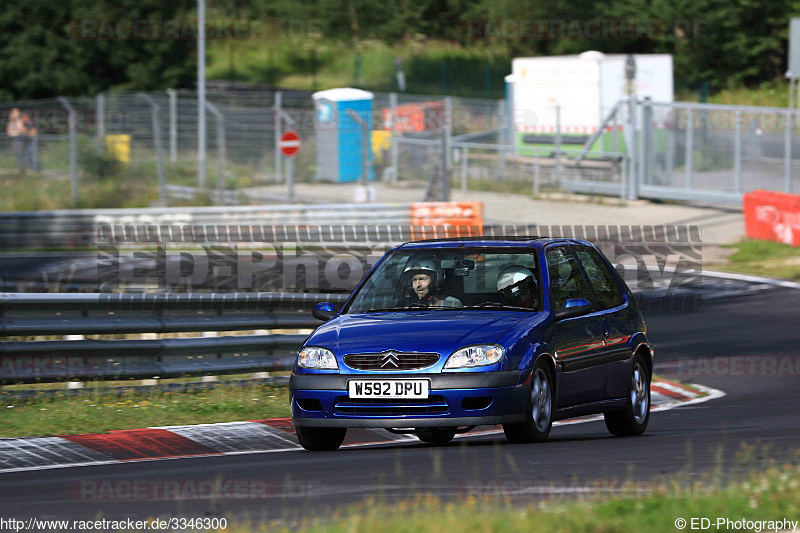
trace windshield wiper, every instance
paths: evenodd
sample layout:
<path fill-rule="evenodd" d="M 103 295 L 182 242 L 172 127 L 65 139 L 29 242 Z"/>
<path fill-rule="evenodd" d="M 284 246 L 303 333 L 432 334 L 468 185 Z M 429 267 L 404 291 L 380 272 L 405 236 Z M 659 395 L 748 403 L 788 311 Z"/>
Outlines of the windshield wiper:
<path fill-rule="evenodd" d="M 535 311 L 532 309 L 527 307 L 515 306 L 504 304 L 492 302 L 483 302 L 483 303 L 471 305 L 466 305 L 461 308 L 466 309 L 499 309 L 504 310 L 508 309 L 512 310 Z"/>

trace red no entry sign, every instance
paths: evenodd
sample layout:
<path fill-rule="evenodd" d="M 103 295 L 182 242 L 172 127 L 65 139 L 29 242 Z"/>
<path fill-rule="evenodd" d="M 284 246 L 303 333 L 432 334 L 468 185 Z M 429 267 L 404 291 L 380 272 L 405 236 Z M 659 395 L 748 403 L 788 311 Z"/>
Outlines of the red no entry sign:
<path fill-rule="evenodd" d="M 279 143 L 279 147 L 283 155 L 289 157 L 293 157 L 299 150 L 301 143 L 300 139 L 297 133 L 291 130 L 285 132 L 281 137 Z"/>

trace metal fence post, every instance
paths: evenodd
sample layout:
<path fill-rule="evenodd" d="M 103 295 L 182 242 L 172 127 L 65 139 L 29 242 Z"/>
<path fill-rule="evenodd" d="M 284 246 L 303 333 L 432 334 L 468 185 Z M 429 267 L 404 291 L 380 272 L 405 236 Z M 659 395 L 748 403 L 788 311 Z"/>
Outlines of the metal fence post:
<path fill-rule="evenodd" d="M 498 171 L 501 178 L 505 178 L 506 168 L 506 156 L 505 147 L 508 143 L 507 136 L 505 104 L 505 100 L 498 100 L 498 119 L 499 135 L 498 135 L 501 147 L 498 156 L 498 160 L 499 166 Z"/>
<path fill-rule="evenodd" d="M 635 96 L 631 95 L 628 102 L 628 130 L 629 130 L 627 142 L 627 163 L 626 200 L 636 200 L 636 185 L 639 169 L 637 169 L 637 137 L 636 126 L 637 102 Z"/>
<path fill-rule="evenodd" d="M 151 121 L 154 143 L 154 149 L 156 153 L 157 170 L 159 189 L 159 197 L 161 202 L 166 202 L 166 186 L 161 138 L 160 126 L 159 121 L 160 108 L 150 95 L 143 93 L 138 93 L 151 107 Z"/>
<path fill-rule="evenodd" d="M 442 172 L 441 179 L 441 201 L 449 201 L 450 197 L 450 160 L 452 117 L 452 98 L 448 96 L 444 98 L 444 121 L 442 125 L 442 153 L 441 168 Z"/>
<path fill-rule="evenodd" d="M 206 104 L 207 109 L 214 115 L 217 123 L 216 127 L 218 166 L 218 181 L 217 186 L 219 199 L 218 200 L 219 203 L 225 203 L 224 193 L 225 191 L 225 179 L 224 175 L 225 169 L 225 137 L 224 116 L 215 105 L 207 101 Z"/>
<path fill-rule="evenodd" d="M 170 142 L 170 162 L 175 163 L 177 159 L 177 92 L 172 88 L 166 90 L 169 96 L 169 116 L 170 124 L 169 122 Z"/>
<path fill-rule="evenodd" d="M 72 206 L 76 208 L 79 199 L 78 182 L 78 165 L 77 142 L 77 113 L 66 97 L 60 96 L 57 99 L 68 112 L 69 146 L 70 144 L 70 166 L 71 188 L 71 196 Z"/>
<path fill-rule="evenodd" d="M 792 147 L 791 143 L 792 137 L 792 128 L 791 111 L 787 111 L 785 115 L 786 117 L 786 123 L 784 145 L 784 154 L 785 158 L 784 173 L 785 184 L 784 185 L 785 192 L 790 193 L 792 192 Z"/>
<path fill-rule="evenodd" d="M 642 141 L 639 148 L 640 158 L 640 166 L 641 170 L 640 183 L 652 184 L 653 136 L 653 116 L 652 101 L 650 97 L 645 97 L 642 109 Z M 639 187 L 637 185 L 637 196 Z"/>
<path fill-rule="evenodd" d="M 460 150 L 461 164 L 461 170 L 462 192 L 467 192 L 468 188 L 468 166 L 469 148 L 465 147 Z"/>
<path fill-rule="evenodd" d="M 389 97 L 391 128 L 391 146 L 390 150 L 391 178 L 391 183 L 397 183 L 398 179 L 398 172 L 399 150 L 397 124 L 397 93 L 391 92 Z"/>
<path fill-rule="evenodd" d="M 666 183 L 660 183 L 663 185 L 672 186 L 674 178 L 675 144 L 675 121 L 668 121 L 666 129 L 666 148 L 665 152 L 666 174 Z"/>
<path fill-rule="evenodd" d="M 105 99 L 103 93 L 99 93 L 96 97 L 96 141 L 98 154 L 102 154 L 104 149 L 104 139 L 105 135 L 104 126 L 104 117 Z"/>
<path fill-rule="evenodd" d="M 537 154 L 534 161 L 533 183 L 532 187 L 533 189 L 533 195 L 538 196 L 540 189 L 540 158 L 539 154 Z"/>
<path fill-rule="evenodd" d="M 273 108 L 274 112 L 274 153 L 275 177 L 277 183 L 283 180 L 281 178 L 282 174 L 282 158 L 280 148 L 280 138 L 282 134 L 282 111 L 281 107 L 282 103 L 282 92 L 276 91 L 274 98 L 274 104 Z"/>
<path fill-rule="evenodd" d="M 691 189 L 692 185 L 693 159 L 694 126 L 693 121 L 693 114 L 691 109 L 687 109 L 687 125 L 685 151 L 685 188 Z"/>
<path fill-rule="evenodd" d="M 556 181 L 561 185 L 561 168 L 560 163 L 561 141 L 561 108 L 559 103 L 555 107 L 555 130 L 556 128 L 555 139 L 554 164 L 555 176 Z"/>
<path fill-rule="evenodd" d="M 734 150 L 734 190 L 737 194 L 742 192 L 742 137 L 743 115 L 741 111 L 735 111 L 735 127 Z"/>

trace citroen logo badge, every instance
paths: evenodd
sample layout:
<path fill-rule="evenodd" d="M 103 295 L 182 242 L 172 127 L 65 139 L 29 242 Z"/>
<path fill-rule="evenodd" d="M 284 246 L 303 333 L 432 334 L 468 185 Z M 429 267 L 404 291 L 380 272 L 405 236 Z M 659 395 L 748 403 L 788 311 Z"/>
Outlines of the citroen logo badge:
<path fill-rule="evenodd" d="M 390 365 L 394 366 L 394 368 L 399 368 L 397 355 L 393 352 L 389 351 L 382 357 L 381 368 L 385 368 Z"/>

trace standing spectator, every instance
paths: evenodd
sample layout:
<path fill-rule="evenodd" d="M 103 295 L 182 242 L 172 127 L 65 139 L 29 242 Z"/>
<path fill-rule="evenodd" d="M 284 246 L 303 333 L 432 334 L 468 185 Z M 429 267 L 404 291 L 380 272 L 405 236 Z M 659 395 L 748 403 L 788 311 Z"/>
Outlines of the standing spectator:
<path fill-rule="evenodd" d="M 41 172 L 41 167 L 39 159 L 38 131 L 31 118 L 27 113 L 22 113 L 22 121 L 26 138 L 26 147 L 25 162 L 28 168 L 37 173 Z"/>
<path fill-rule="evenodd" d="M 25 128 L 18 108 L 13 108 L 10 114 L 6 130 L 7 135 L 10 137 L 14 153 L 17 160 L 19 172 L 24 174 L 25 170 L 25 147 L 26 141 Z"/>

